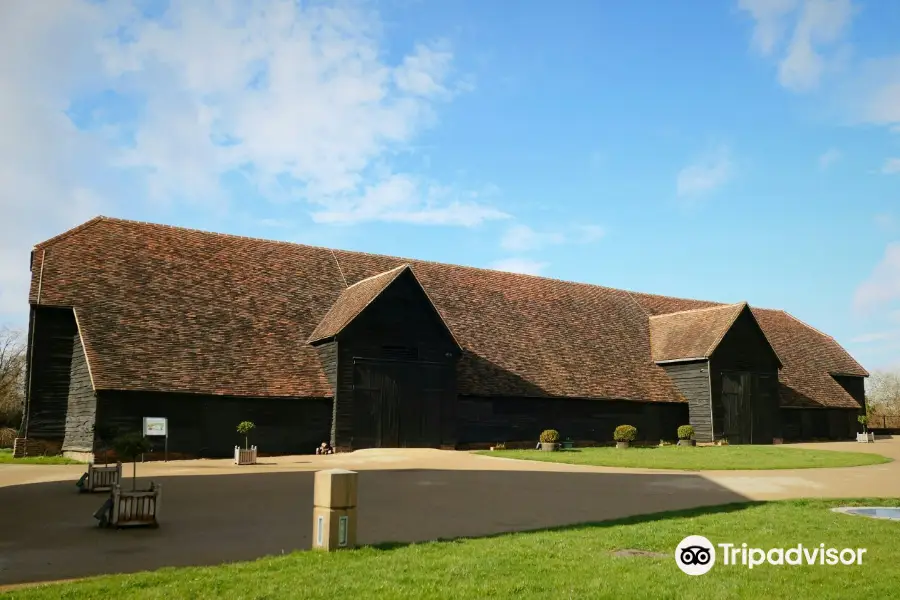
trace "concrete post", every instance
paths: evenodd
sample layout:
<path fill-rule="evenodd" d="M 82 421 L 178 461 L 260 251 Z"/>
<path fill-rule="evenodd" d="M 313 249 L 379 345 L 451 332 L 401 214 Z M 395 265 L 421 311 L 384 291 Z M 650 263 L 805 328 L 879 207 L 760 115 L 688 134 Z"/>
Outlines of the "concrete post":
<path fill-rule="evenodd" d="M 316 471 L 314 485 L 313 538 L 312 545 L 313 549 L 329 551 L 353 548 L 356 544 L 357 518 L 357 487 L 358 473 L 342 469 Z"/>

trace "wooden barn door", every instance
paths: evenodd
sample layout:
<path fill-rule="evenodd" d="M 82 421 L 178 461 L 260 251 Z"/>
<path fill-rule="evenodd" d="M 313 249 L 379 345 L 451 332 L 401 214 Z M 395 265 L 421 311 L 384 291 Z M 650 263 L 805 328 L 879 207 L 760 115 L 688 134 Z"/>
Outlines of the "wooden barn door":
<path fill-rule="evenodd" d="M 374 446 L 382 448 L 397 447 L 436 447 L 440 442 L 440 391 L 435 389 L 434 381 L 440 382 L 438 366 L 426 362 L 406 361 L 367 360 L 357 358 L 354 362 L 355 437 L 372 440 Z"/>
<path fill-rule="evenodd" d="M 366 361 L 356 363 L 354 368 L 355 432 L 359 438 L 372 440 L 374 447 L 399 447 L 399 410 L 401 391 L 396 376 L 388 364 Z"/>
<path fill-rule="evenodd" d="M 778 382 L 772 375 L 735 371 L 722 371 L 722 403 L 724 410 L 724 433 L 728 442 L 738 444 L 772 443 L 778 410 L 777 399 L 777 391 L 774 386 Z"/>
<path fill-rule="evenodd" d="M 752 433 L 752 414 L 751 389 L 749 373 L 731 372 L 722 372 L 722 403 L 724 411 L 724 436 L 730 444 L 744 444 L 751 443 Z"/>

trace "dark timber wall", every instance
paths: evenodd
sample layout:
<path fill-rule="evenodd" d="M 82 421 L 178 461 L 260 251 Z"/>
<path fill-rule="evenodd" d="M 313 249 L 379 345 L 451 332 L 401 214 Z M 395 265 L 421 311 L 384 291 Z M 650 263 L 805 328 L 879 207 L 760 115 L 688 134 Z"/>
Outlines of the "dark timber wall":
<path fill-rule="evenodd" d="M 841 386 L 859 405 L 859 409 L 825 408 L 782 408 L 780 412 L 783 425 L 783 436 L 786 441 L 817 440 L 839 440 L 852 439 L 857 431 L 862 429 L 856 418 L 862 414 L 865 406 L 865 386 L 863 377 L 853 376 L 832 376 Z"/>
<path fill-rule="evenodd" d="M 393 282 L 337 336 L 337 384 L 332 443 L 335 447 L 350 448 L 373 447 L 377 442 L 376 419 L 369 414 L 366 406 L 378 392 L 361 387 L 376 385 L 371 381 L 359 383 L 359 364 L 366 362 L 372 370 L 378 370 L 379 360 L 383 365 L 382 371 L 397 373 L 403 387 L 412 388 L 415 404 L 406 401 L 401 410 L 414 410 L 416 414 L 405 414 L 406 419 L 424 421 L 440 430 L 436 435 L 419 441 L 424 445 L 451 445 L 455 443 L 455 412 L 456 392 L 455 361 L 459 350 L 430 301 L 410 271 L 405 271 Z"/>
<path fill-rule="evenodd" d="M 710 391 L 710 383 L 709 364 L 706 360 L 686 363 L 674 363 L 660 365 L 668 374 L 678 389 L 688 401 L 689 409 L 689 423 L 693 426 L 695 433 L 695 440 L 703 442 L 713 441 L 712 413 Z M 678 438 L 674 434 L 673 439 Z"/>
<path fill-rule="evenodd" d="M 31 382 L 28 400 L 28 436 L 36 439 L 63 442 L 66 428 L 66 418 L 72 362 L 73 340 L 78 332 L 72 309 L 38 306 L 34 310 L 32 346 L 29 350 L 30 362 L 28 373 Z"/>
<path fill-rule="evenodd" d="M 322 367 L 332 392 L 335 392 L 337 384 L 337 344 L 333 341 L 320 344 L 316 347 Z"/>
<path fill-rule="evenodd" d="M 688 423 L 688 405 L 684 403 L 651 403 L 620 401 L 579 399 L 498 397 L 490 398 L 464 396 L 459 398 L 458 431 L 460 444 L 532 441 L 537 444 L 540 433 L 546 429 L 557 429 L 562 437 L 585 441 L 608 442 L 613 440 L 613 431 L 618 425 L 627 424 L 637 427 L 639 441 L 675 440 L 678 426 Z"/>
<path fill-rule="evenodd" d="M 243 446 L 244 440 L 236 431 L 237 423 L 246 420 L 254 422 L 257 427 L 250 433 L 250 443 L 257 445 L 260 454 L 285 454 L 310 453 L 330 435 L 333 401 L 329 398 L 242 398 L 208 395 L 179 394 L 159 392 L 98 391 L 97 421 L 99 425 L 116 427 L 120 433 L 141 430 L 143 417 L 166 417 L 169 421 L 169 452 L 202 457 L 232 457 L 235 445 Z M 163 438 L 153 438 L 154 450 L 163 451 Z"/>
<path fill-rule="evenodd" d="M 783 425 L 783 436 L 786 441 L 835 440 L 844 440 L 853 438 L 856 432 L 862 430 L 857 421 L 859 411 L 852 409 L 832 409 L 782 408 L 780 412 Z"/>
<path fill-rule="evenodd" d="M 771 443 L 773 438 L 781 436 L 780 412 L 778 406 L 778 359 L 749 310 L 745 308 L 725 335 L 710 359 L 710 383 L 713 414 L 713 433 L 716 440 L 725 434 L 726 416 L 722 397 L 723 387 L 722 372 L 727 371 L 734 373 L 750 373 L 757 376 L 751 378 L 753 391 L 752 402 L 753 443 Z"/>
<path fill-rule="evenodd" d="M 72 345 L 72 354 L 66 415 L 65 416 L 65 436 L 62 449 L 66 451 L 92 452 L 94 445 L 94 426 L 96 410 L 96 399 L 92 385 L 89 371 L 80 336 L 76 333 Z"/>

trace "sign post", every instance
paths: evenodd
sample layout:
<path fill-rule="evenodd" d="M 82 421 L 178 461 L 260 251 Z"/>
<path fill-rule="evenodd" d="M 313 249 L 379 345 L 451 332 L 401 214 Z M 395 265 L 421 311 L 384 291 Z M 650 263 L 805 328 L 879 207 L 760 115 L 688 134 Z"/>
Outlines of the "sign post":
<path fill-rule="evenodd" d="M 165 450 L 164 457 L 164 461 L 167 462 L 168 444 L 168 433 L 167 418 L 163 417 L 144 417 L 143 422 L 143 432 L 145 437 L 165 437 L 164 446 Z"/>

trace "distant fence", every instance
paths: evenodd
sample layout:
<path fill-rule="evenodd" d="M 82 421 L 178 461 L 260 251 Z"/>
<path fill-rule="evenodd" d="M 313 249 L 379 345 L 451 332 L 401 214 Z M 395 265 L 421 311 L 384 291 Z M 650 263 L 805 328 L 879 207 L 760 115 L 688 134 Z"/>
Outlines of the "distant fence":
<path fill-rule="evenodd" d="M 869 420 L 868 427 L 872 429 L 900 429 L 900 415 L 879 415 L 871 415 Z"/>

